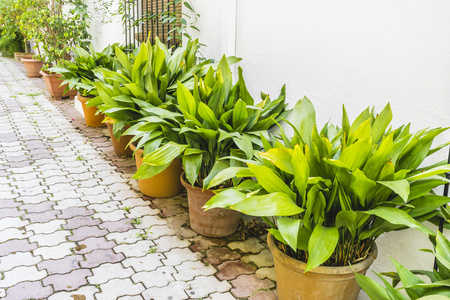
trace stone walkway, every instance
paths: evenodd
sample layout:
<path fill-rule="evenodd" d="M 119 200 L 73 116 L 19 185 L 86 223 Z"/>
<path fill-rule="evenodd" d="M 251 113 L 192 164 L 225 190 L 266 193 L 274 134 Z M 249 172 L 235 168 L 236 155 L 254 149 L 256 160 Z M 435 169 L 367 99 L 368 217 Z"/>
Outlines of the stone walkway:
<path fill-rule="evenodd" d="M 156 199 L 143 196 L 136 189 L 136 181 L 129 179 L 135 171 L 134 162 L 129 158 L 120 158 L 115 155 L 105 129 L 86 127 L 82 118 L 73 107 L 73 100 L 51 101 L 41 79 L 27 79 L 21 64 L 0 56 L 0 299 L 7 299 L 106 300 L 117 299 L 162 299 L 166 300 L 191 299 L 277 299 L 276 295 L 272 257 L 265 243 L 265 236 L 251 235 L 253 227 L 248 224 L 238 233 L 225 239 L 204 238 L 189 228 L 186 194 L 167 199 Z M 241 239 L 244 233 L 248 236 L 245 242 Z"/>

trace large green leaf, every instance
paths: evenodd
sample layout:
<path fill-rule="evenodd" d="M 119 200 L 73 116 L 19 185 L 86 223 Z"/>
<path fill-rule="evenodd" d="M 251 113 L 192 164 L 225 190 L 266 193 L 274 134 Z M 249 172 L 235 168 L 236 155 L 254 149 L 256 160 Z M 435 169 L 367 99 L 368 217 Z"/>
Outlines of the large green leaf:
<path fill-rule="evenodd" d="M 292 200 L 296 201 L 296 195 L 272 170 L 267 167 L 263 166 L 259 166 L 251 164 L 248 164 L 249 169 L 251 170 L 258 181 L 261 185 L 268 193 L 272 193 L 281 192 L 285 194 L 290 196 Z"/>
<path fill-rule="evenodd" d="M 410 186 L 408 181 L 404 179 L 400 180 L 394 181 L 377 181 L 377 183 L 382 184 L 382 185 L 387 187 L 400 196 L 406 204 L 408 200 L 409 195 L 410 191 Z"/>
<path fill-rule="evenodd" d="M 364 173 L 361 170 L 357 169 L 351 175 L 351 180 L 350 187 L 354 193 L 355 193 L 363 207 L 367 207 L 365 201 L 373 192 L 376 186 L 376 182 L 373 181 L 366 177 Z"/>
<path fill-rule="evenodd" d="M 358 273 L 355 273 L 355 276 L 358 283 L 364 291 L 369 296 L 371 300 L 391 300 L 387 293 L 386 289 L 374 280 Z"/>
<path fill-rule="evenodd" d="M 425 295 L 428 291 L 428 289 L 424 288 L 408 288 L 408 286 L 412 286 L 418 284 L 425 283 L 410 271 L 404 267 L 395 260 L 392 257 L 391 260 L 394 264 L 397 270 L 397 272 L 403 285 L 406 287 L 405 290 L 408 295 L 413 299 L 417 299 L 418 298 Z"/>
<path fill-rule="evenodd" d="M 435 175 L 444 174 L 442 173 L 450 172 L 450 164 L 445 164 L 447 165 L 442 165 L 416 174 L 408 177 L 407 179 L 408 181 L 412 181 L 421 179 L 429 177 Z"/>
<path fill-rule="evenodd" d="M 277 219 L 277 223 L 279 231 L 283 238 L 291 248 L 295 250 L 297 249 L 298 241 L 299 230 L 302 223 L 302 219 L 294 219 L 286 217 L 282 217 L 284 218 L 279 218 Z"/>
<path fill-rule="evenodd" d="M 182 160 L 183 166 L 187 180 L 189 181 L 193 186 L 196 181 L 202 164 L 202 153 L 194 153 L 196 154 L 184 155 L 183 154 Z"/>
<path fill-rule="evenodd" d="M 194 117 L 196 116 L 197 110 L 196 102 L 194 98 L 188 88 L 185 87 L 182 83 L 178 82 L 177 85 L 177 95 L 178 103 L 184 114 L 184 111 L 188 113 L 190 115 Z"/>
<path fill-rule="evenodd" d="M 344 150 L 342 152 L 339 158 L 339 160 L 343 162 L 345 166 L 353 171 L 359 168 L 361 169 L 367 161 L 368 156 L 369 156 L 372 144 L 372 140 L 370 136 L 368 136 L 350 145 Z"/>
<path fill-rule="evenodd" d="M 203 207 L 206 211 L 207 210 L 214 208 L 228 208 L 233 205 L 245 199 L 246 198 L 246 194 L 235 190 L 233 189 L 228 189 L 223 191 L 222 191 L 217 194 L 210 199 Z"/>
<path fill-rule="evenodd" d="M 389 102 L 385 107 L 380 114 L 376 117 L 372 127 L 372 132 L 373 142 L 376 143 L 378 142 L 385 132 L 385 131 L 392 119 L 392 113 L 391 108 Z"/>
<path fill-rule="evenodd" d="M 434 211 L 440 207 L 450 202 L 450 198 L 448 197 L 436 195 L 425 195 L 409 202 L 410 206 L 411 205 L 415 207 L 411 210 L 410 210 L 408 214 L 413 217 L 418 217 Z M 450 255 L 449 258 L 450 260 Z"/>
<path fill-rule="evenodd" d="M 230 208 L 252 216 L 290 216 L 298 214 L 303 212 L 304 210 L 296 205 L 289 195 L 281 192 L 275 192 L 270 194 L 257 196 L 252 196 L 241 201 L 229 207 Z"/>
<path fill-rule="evenodd" d="M 223 170 L 219 173 L 214 176 L 207 187 L 207 189 L 209 189 L 218 185 L 221 183 L 230 179 L 237 176 L 237 172 L 249 169 L 245 167 L 230 167 Z"/>
<path fill-rule="evenodd" d="M 316 124 L 316 120 L 315 111 L 314 107 L 308 98 L 304 97 L 303 99 L 298 101 L 295 105 L 293 109 L 288 118 L 288 119 L 294 126 L 299 132 L 304 143 L 309 145 L 311 148 L 312 140 L 311 135 L 313 128 Z"/>
<path fill-rule="evenodd" d="M 323 263 L 331 256 L 335 249 L 339 238 L 339 233 L 337 227 L 325 227 L 321 225 L 316 225 L 313 231 L 309 240 L 308 249 L 308 253 L 309 255 L 305 271 L 306 272 L 310 271 L 317 267 Z"/>
<path fill-rule="evenodd" d="M 187 145 L 182 145 L 170 142 L 165 145 L 159 148 L 153 152 L 149 154 L 144 157 L 143 162 L 149 165 L 156 166 L 160 166 L 165 165 L 170 163 L 182 153 L 186 149 Z"/>

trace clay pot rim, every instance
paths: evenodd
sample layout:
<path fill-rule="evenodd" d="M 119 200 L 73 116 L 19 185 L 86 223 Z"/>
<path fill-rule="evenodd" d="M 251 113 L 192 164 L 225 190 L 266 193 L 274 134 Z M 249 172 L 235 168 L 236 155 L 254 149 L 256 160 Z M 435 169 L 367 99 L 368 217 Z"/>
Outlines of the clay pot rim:
<path fill-rule="evenodd" d="M 21 62 L 40 62 L 44 63 L 43 62 L 42 60 L 34 59 L 30 58 L 32 59 L 25 58 L 20 59 L 23 61 Z"/>
<path fill-rule="evenodd" d="M 216 195 L 212 189 L 207 189 L 203 190 L 203 188 L 195 186 L 193 186 L 188 182 L 184 180 L 185 171 L 184 173 L 184 170 L 180 176 L 180 180 L 183 186 L 187 189 L 195 190 L 200 191 L 204 193 L 208 193 L 214 195 Z"/>
<path fill-rule="evenodd" d="M 357 263 L 350 266 L 337 266 L 339 267 L 321 266 L 317 267 L 312 270 L 307 272 L 306 274 L 312 274 L 343 275 L 348 274 L 359 273 L 362 271 L 367 270 L 374 261 L 378 255 L 378 251 L 376 243 L 373 243 L 372 249 L 367 258 L 362 261 Z M 270 251 L 271 250 L 273 257 L 277 256 L 285 265 L 289 265 L 292 269 L 296 269 L 302 272 L 306 269 L 306 263 L 299 260 L 293 258 L 282 252 L 276 245 L 272 234 L 268 233 L 267 240 Z"/>

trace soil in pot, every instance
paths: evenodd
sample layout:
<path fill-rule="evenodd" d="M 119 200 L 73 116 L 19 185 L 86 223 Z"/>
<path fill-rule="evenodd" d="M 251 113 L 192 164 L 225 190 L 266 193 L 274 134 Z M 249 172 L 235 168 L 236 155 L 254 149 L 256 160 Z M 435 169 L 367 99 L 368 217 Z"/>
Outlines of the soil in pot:
<path fill-rule="evenodd" d="M 118 156 L 132 156 L 133 150 L 132 151 L 130 147 L 126 147 L 130 141 L 132 137 L 131 135 L 122 135 L 118 141 L 114 136 L 113 131 L 113 124 L 108 122 L 105 122 L 108 128 L 108 130 L 115 152 Z M 129 128 L 129 126 L 128 125 L 125 129 Z"/>
<path fill-rule="evenodd" d="M 29 59 L 23 58 L 22 61 L 24 64 L 25 69 L 28 77 L 32 78 L 36 77 L 40 77 L 42 76 L 40 72 L 43 65 L 43 61 L 33 59 Z"/>
<path fill-rule="evenodd" d="M 100 112 L 96 115 L 98 108 L 96 107 L 88 107 L 87 108 L 86 103 L 89 99 L 89 98 L 79 95 L 78 94 L 77 99 L 81 102 L 87 126 L 92 127 L 104 127 L 107 125 L 106 124 L 102 122 L 105 118 L 104 114 Z"/>
<path fill-rule="evenodd" d="M 158 198 L 162 198 L 171 197 L 179 194 L 183 191 L 183 187 L 180 181 L 180 176 L 182 172 L 182 167 L 181 162 L 176 158 L 167 169 L 162 172 L 151 178 L 138 180 L 139 186 L 140 191 L 145 195 L 152 197 Z M 137 169 L 141 166 L 142 162 L 143 150 L 139 148 L 135 153 L 135 157 Z M 135 145 L 130 144 L 132 151 L 135 151 L 136 149 Z"/>
<path fill-rule="evenodd" d="M 204 211 L 203 206 L 216 194 L 211 190 L 203 190 L 200 188 L 194 186 L 194 187 L 184 180 L 184 172 L 180 178 L 183 185 L 186 188 L 188 196 L 189 214 L 191 228 L 196 232 L 204 236 L 211 237 L 224 237 L 233 234 L 238 229 L 241 213 L 236 211 L 220 208 L 216 208 Z"/>
<path fill-rule="evenodd" d="M 279 300 L 298 300 L 302 299 L 315 300 L 356 300 L 360 291 L 360 287 L 356 281 L 354 273 L 365 274 L 367 270 L 373 262 L 377 255 L 377 248 L 375 244 L 371 254 L 364 260 L 351 266 L 337 267 L 332 267 L 320 266 L 304 274 L 306 263 L 295 259 L 287 255 L 278 248 L 272 235 L 268 233 L 268 245 L 274 258 L 276 279 L 277 281 L 277 289 Z"/>
<path fill-rule="evenodd" d="M 63 97 L 69 97 L 72 99 L 75 97 L 77 92 L 73 90 L 69 90 L 65 94 L 64 91 L 67 86 L 67 84 L 61 86 L 62 81 L 63 82 L 61 78 L 62 76 L 58 74 L 52 74 L 47 71 L 40 71 L 40 73 L 43 77 L 47 88 L 51 96 L 56 100 L 62 100 Z"/>

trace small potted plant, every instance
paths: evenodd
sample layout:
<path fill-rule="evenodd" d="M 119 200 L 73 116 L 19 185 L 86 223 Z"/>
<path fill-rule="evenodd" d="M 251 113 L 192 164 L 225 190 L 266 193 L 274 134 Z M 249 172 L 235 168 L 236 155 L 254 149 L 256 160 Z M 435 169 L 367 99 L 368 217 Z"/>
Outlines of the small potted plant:
<path fill-rule="evenodd" d="M 424 159 L 444 146 L 431 149 L 432 139 L 447 128 L 423 130 L 415 134 L 409 133 L 409 125 L 394 129 L 388 128 L 392 115 L 389 104 L 378 116 L 367 108 L 351 125 L 344 108 L 342 129 L 327 123 L 320 132 L 317 128 L 314 108 L 309 100 L 305 98 L 297 103 L 289 119 L 295 135 L 290 139 L 280 130 L 283 143 L 264 141 L 265 152 L 256 155 L 257 159 L 247 162 L 248 170 L 234 169 L 221 171 L 210 183 L 210 188 L 234 177 L 255 177 L 256 181 L 247 180 L 246 184 L 220 192 L 205 205 L 206 209 L 221 207 L 239 211 L 250 215 L 262 217 L 271 226 L 268 243 L 274 257 L 279 299 L 356 299 L 360 289 L 353 273 L 364 274 L 376 255 L 375 238 L 386 232 L 408 228 L 415 228 L 426 233 L 431 231 L 420 223 L 437 215 L 440 206 L 448 202 L 448 198 L 434 195 L 431 190 L 447 181 L 439 175 L 450 170 L 450 165 L 439 164 L 428 167 L 420 167 Z"/>
<path fill-rule="evenodd" d="M 432 271 L 426 270 L 414 270 L 410 271 L 395 260 L 391 258 L 397 272 L 375 274 L 383 281 L 384 287 L 372 279 L 360 274 L 356 274 L 356 280 L 362 288 L 372 300 L 406 300 L 410 299 L 431 300 L 448 300 L 450 297 L 450 290 L 449 286 L 450 278 L 450 242 L 439 230 L 436 235 L 428 235 L 433 245 L 433 249 L 421 250 L 427 252 L 434 253 L 436 263 L 438 268 Z M 385 279 L 381 275 L 392 279 L 392 285 Z M 403 287 L 395 288 L 401 282 Z M 425 282 L 422 278 L 428 278 L 429 282 Z M 399 290 L 404 289 L 406 295 Z"/>
<path fill-rule="evenodd" d="M 85 119 L 87 126 L 94 127 L 104 127 L 105 123 L 102 123 L 105 118 L 104 113 L 97 113 L 97 106 L 89 107 L 85 104 L 90 100 L 98 96 L 98 92 L 95 83 L 98 79 L 95 72 L 99 69 L 115 70 L 116 67 L 114 50 L 117 44 L 107 46 L 102 52 L 96 52 L 92 45 L 90 47 L 90 53 L 82 48 L 77 47 L 73 50 L 74 55 L 72 60 L 59 60 L 56 66 L 48 69 L 48 71 L 60 75 L 62 80 L 58 80 L 61 85 L 57 91 L 61 97 L 65 91 L 73 90 L 78 92 L 77 98 L 82 104 Z"/>
<path fill-rule="evenodd" d="M 204 212 L 202 206 L 214 195 L 213 191 L 207 188 L 210 181 L 217 173 L 231 166 L 239 166 L 243 163 L 239 160 L 250 159 L 257 150 L 262 146 L 260 135 L 265 135 L 267 130 L 271 127 L 286 114 L 284 87 L 277 99 L 271 100 L 268 95 L 262 94 L 262 102 L 255 104 L 253 99 L 247 91 L 242 74 L 242 69 L 239 68 L 239 79 L 236 84 L 232 85 L 232 74 L 224 56 L 220 62 L 216 71 L 211 68 L 203 79 L 195 80 L 192 93 L 183 83 L 178 83 L 177 92 L 177 110 L 183 117 L 179 122 L 179 128 L 173 128 L 175 135 L 165 137 L 169 141 L 144 157 L 145 170 L 139 170 L 135 177 L 142 175 L 152 176 L 156 174 L 174 159 L 180 156 L 184 169 L 184 175 L 180 178 L 188 193 L 190 225 L 193 230 L 202 235 L 213 237 L 221 237 L 229 235 L 235 232 L 239 224 L 240 214 L 230 210 L 218 209 Z M 234 154 L 238 158 L 229 162 L 219 160 Z M 223 187 L 231 186 L 232 181 L 224 182 Z M 167 122 L 171 116 L 161 118 Z"/>
<path fill-rule="evenodd" d="M 158 114 L 164 114 L 175 110 L 175 95 L 177 82 L 182 82 L 188 86 L 193 86 L 195 76 L 203 77 L 210 66 L 218 66 L 208 60 L 198 64 L 196 59 L 198 45 L 198 41 L 188 41 L 185 46 L 179 47 L 173 52 L 157 39 L 155 44 L 144 43 L 133 53 L 126 55 L 120 49 L 116 48 L 117 61 L 119 65 L 118 71 L 104 70 L 102 82 L 96 84 L 100 96 L 89 101 L 88 106 L 98 106 L 101 111 L 113 121 L 113 132 L 118 139 L 127 125 L 133 126 L 125 133 L 136 137 L 132 140 L 137 144 L 129 144 L 135 153 L 137 168 L 141 167 L 141 156 L 146 155 L 151 146 L 143 142 L 150 141 L 137 130 L 143 124 L 147 124 L 144 128 L 152 128 L 154 135 L 161 130 L 152 127 L 152 123 L 160 120 Z M 178 177 L 182 173 L 180 161 L 172 159 L 171 166 L 165 173 L 153 178 L 149 176 L 138 176 L 140 190 L 143 194 L 154 197 L 168 197 L 176 195 L 183 190 Z M 239 60 L 229 56 L 228 60 L 233 63 Z"/>
<path fill-rule="evenodd" d="M 66 0 L 19 0 L 19 4 L 27 8 L 20 17 L 20 26 L 22 31 L 26 33 L 28 39 L 33 39 L 36 44 L 38 49 L 38 53 L 37 57 L 45 63 L 45 70 L 52 65 L 57 64 L 60 59 L 70 60 L 72 56 L 72 51 L 75 46 L 85 47 L 91 35 L 87 32 L 89 15 L 87 13 L 87 5 L 81 0 L 68 1 Z M 43 70 L 39 73 L 43 76 L 50 93 L 55 99 L 60 97 L 54 94 L 53 89 L 57 90 L 61 83 L 60 75 L 53 74 L 48 71 Z M 68 91 L 64 96 L 75 97 L 76 91 Z"/>

